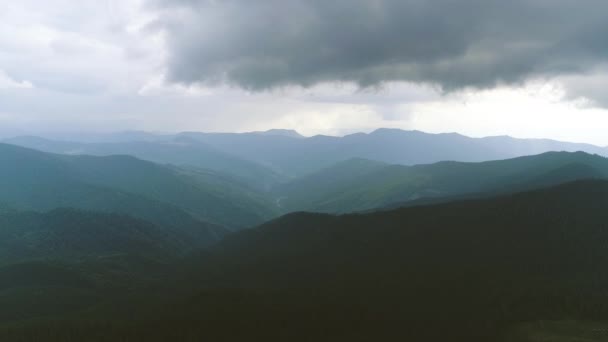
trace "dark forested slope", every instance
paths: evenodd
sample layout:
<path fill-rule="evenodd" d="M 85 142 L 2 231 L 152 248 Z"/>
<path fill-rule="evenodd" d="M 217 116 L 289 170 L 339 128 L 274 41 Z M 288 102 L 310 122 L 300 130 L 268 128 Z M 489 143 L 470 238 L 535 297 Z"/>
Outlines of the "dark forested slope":
<path fill-rule="evenodd" d="M 337 216 L 323 214 L 293 213 L 253 229 L 234 234 L 216 247 L 181 262 L 170 276 L 170 293 L 182 292 L 182 298 L 147 310 L 129 323 L 122 320 L 104 324 L 70 320 L 52 328 L 38 323 L 24 327 L 32 334 L 52 331 L 60 336 L 78 331 L 95 336 L 127 337 L 136 341 L 195 340 L 203 338 L 230 341 L 246 338 L 254 340 L 331 341 L 411 340 L 418 341 L 460 341 L 499 342 L 511 335 L 511 341 L 541 341 L 518 335 L 541 320 L 599 321 L 608 321 L 608 300 L 605 295 L 608 278 L 605 272 L 608 263 L 608 181 L 577 181 L 552 188 L 488 199 L 463 201 L 430 206 L 405 208 L 383 212 Z M 12 337 L 21 330 L 11 325 L 0 332 Z"/>

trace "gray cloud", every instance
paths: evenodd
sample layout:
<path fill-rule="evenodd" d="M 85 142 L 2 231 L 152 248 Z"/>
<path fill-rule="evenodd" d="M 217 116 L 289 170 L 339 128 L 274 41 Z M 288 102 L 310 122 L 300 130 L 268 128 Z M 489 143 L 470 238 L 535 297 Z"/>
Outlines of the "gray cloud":
<path fill-rule="evenodd" d="M 468 87 L 489 88 L 499 83 L 515 84 L 531 79 L 584 73 L 608 61 L 608 2 L 601 0 L 384 0 L 222 0 L 154 0 L 154 5 L 159 14 L 158 24 L 166 33 L 169 55 L 168 65 L 170 80 L 187 84 L 198 83 L 211 84 L 226 83 L 253 90 L 260 90 L 290 85 L 310 86 L 322 82 L 347 81 L 370 87 L 386 81 L 407 81 L 437 85 L 446 90 Z"/>
<path fill-rule="evenodd" d="M 172 0 L 46 0 L 0 1 L 0 136 L 131 129 L 162 131 L 198 130 L 209 131 L 248 131 L 275 128 L 295 128 L 306 134 L 341 134 L 383 127 L 396 127 L 437 132 L 456 131 L 472 135 L 509 134 L 524 137 L 542 137 L 607 144 L 608 114 L 597 106 L 608 108 L 607 7 L 605 0 L 527 0 L 424 0 Z M 437 89 L 452 90 L 470 86 L 492 88 L 498 81 L 516 85 L 487 92 L 473 90 L 442 95 Z M 595 102 L 561 103 L 562 85 L 566 86 L 566 100 L 584 97 Z M 537 77 L 551 78 L 549 83 L 518 84 Z M 254 93 L 227 86 L 207 87 L 224 83 L 258 91 Z M 556 91 L 535 93 L 532 89 L 538 86 Z M 305 90 L 291 85 L 311 86 Z"/>

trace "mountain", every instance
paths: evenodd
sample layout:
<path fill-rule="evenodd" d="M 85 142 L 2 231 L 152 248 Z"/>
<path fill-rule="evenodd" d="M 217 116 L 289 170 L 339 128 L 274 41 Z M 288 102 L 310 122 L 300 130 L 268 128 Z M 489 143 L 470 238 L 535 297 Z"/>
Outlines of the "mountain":
<path fill-rule="evenodd" d="M 103 132 L 94 133 L 96 132 L 59 132 L 55 133 L 49 132 L 45 137 L 56 140 L 64 140 L 91 143 L 114 143 L 140 141 L 162 141 L 171 139 L 172 135 L 167 133 L 148 132 L 139 130 L 127 130 L 125 131 Z"/>
<path fill-rule="evenodd" d="M 254 314 L 281 318 L 281 313 L 294 315 L 303 322 L 287 320 L 292 327 L 307 326 L 308 335 L 293 337 L 297 340 L 348 340 L 357 336 L 361 341 L 381 338 L 423 341 L 504 341 L 498 337 L 523 322 L 566 319 L 608 319 L 608 302 L 604 294 L 608 279 L 604 270 L 608 265 L 608 181 L 580 181 L 551 188 L 490 199 L 465 201 L 367 214 L 355 214 L 338 216 L 304 213 L 290 214 L 254 229 L 231 236 L 205 256 L 196 268 L 200 283 L 223 288 L 266 289 L 277 296 L 272 305 L 254 304 Z M 241 295 L 257 304 L 254 294 L 243 290 Z"/>
<path fill-rule="evenodd" d="M 581 152 L 549 152 L 540 155 L 477 163 L 449 162 L 413 166 L 389 165 L 358 159 L 349 160 L 295 180 L 277 188 L 277 196 L 281 198 L 280 204 L 287 211 L 303 210 L 340 213 L 367 210 L 384 207 L 393 207 L 410 203 L 418 204 L 424 200 L 451 200 L 459 196 L 485 196 L 534 189 L 582 179 L 599 178 L 608 178 L 608 158 Z"/>
<path fill-rule="evenodd" d="M 142 140 L 133 140 L 87 143 L 44 139 L 39 137 L 23 136 L 5 140 L 8 143 L 47 152 L 62 154 L 103 156 L 118 155 L 130 155 L 138 158 L 163 164 L 171 164 L 185 168 L 210 170 L 233 176 L 236 180 L 260 189 L 267 189 L 283 179 L 271 170 L 256 163 L 227 154 L 194 139 L 169 137 L 155 140 L 144 138 L 140 134 L 132 137 Z"/>
<path fill-rule="evenodd" d="M 260 223 L 276 215 L 274 203 L 259 197 L 247 187 L 240 186 L 212 173 L 191 177 L 184 171 L 127 156 L 96 157 L 80 155 L 74 156 L 50 154 L 6 144 L 0 144 L 0 185 L 4 189 L 0 196 L 0 201 L 26 209 L 45 211 L 59 207 L 70 207 L 94 210 L 114 211 L 137 216 L 156 223 L 163 223 L 153 219 L 169 221 L 184 218 L 184 214 L 198 221 L 203 221 L 234 228 L 242 228 Z"/>
<path fill-rule="evenodd" d="M 89 309 L 100 303 L 111 293 L 127 295 L 132 288 L 146 286 L 159 281 L 168 264 L 191 251 L 201 247 L 199 241 L 178 230 L 163 228 L 142 220 L 123 215 L 67 209 L 56 209 L 47 213 L 29 212 L 15 212 L 0 214 L 0 321 L 28 318 L 53 314 L 56 318 L 60 313 Z"/>
<path fill-rule="evenodd" d="M 370 191 L 365 184 L 358 182 L 369 175 L 377 172 L 389 166 L 388 164 L 370 160 L 358 158 L 355 158 L 340 162 L 332 166 L 283 184 L 274 189 L 279 205 L 286 211 L 310 210 L 312 211 L 325 209 L 327 202 L 334 201 L 344 193 L 349 192 L 355 193 L 361 191 Z M 361 198 L 371 196 L 371 193 L 367 194 L 361 193 Z"/>
<path fill-rule="evenodd" d="M 160 203 L 170 205 L 195 219 L 238 229 L 255 225 L 284 213 L 303 210 L 333 213 L 342 213 L 424 203 L 428 201 L 452 200 L 458 197 L 485 196 L 538 188 L 580 179 L 608 177 L 608 161 L 603 157 L 584 153 L 550 152 L 541 155 L 478 163 L 449 161 L 415 166 L 395 165 L 359 158 L 353 158 L 287 182 L 270 181 L 267 185 L 269 191 L 262 191 L 237 180 L 233 176 L 203 168 L 160 165 L 126 156 L 95 157 L 84 155 L 47 155 L 61 170 L 28 175 L 27 182 L 43 183 L 35 186 L 23 186 L 7 185 L 4 195 L 0 195 L 0 201 L 19 204 L 25 209 L 48 210 L 58 207 L 75 207 L 92 210 L 116 211 L 134 215 L 159 224 L 165 224 L 172 220 L 147 208 L 158 207 Z M 40 170 L 46 167 L 35 162 L 30 166 L 24 165 L 25 159 L 15 156 L 19 161 L 6 160 L 7 165 L 13 164 Z M 13 183 L 12 179 L 28 173 L 14 173 L 5 175 L 4 181 Z M 255 176 L 256 170 L 243 165 L 240 170 Z M 180 225 L 185 226 L 186 218 L 173 210 L 172 217 L 182 216 Z M 64 177 L 61 181 L 67 185 L 58 185 L 59 179 L 48 178 L 55 174 Z M 265 138 L 295 140 L 284 136 L 265 136 Z M 130 146 L 147 146 L 149 142 L 134 142 Z M 249 139 L 246 133 L 228 139 Z M 149 151 L 163 152 L 150 145 Z M 134 203 L 148 202 L 144 208 Z M 176 139 L 196 140 L 190 136 Z M 141 198 L 132 201 L 133 195 Z M 64 194 L 59 198 L 58 189 Z M 167 159 L 172 153 L 166 151 Z"/>
<path fill-rule="evenodd" d="M 96 289 L 93 281 L 79 271 L 64 265 L 38 261 L 0 265 L 0 321 L 4 322 L 37 317 L 53 316 L 57 317 L 60 313 L 84 310 L 95 305 L 101 298 Z M 6 340 L 18 341 L 28 334 L 20 333 L 16 336 L 12 336 Z"/>
<path fill-rule="evenodd" d="M 211 250 L 217 258 L 234 261 L 241 255 L 247 255 L 246 261 L 234 264 L 237 268 L 258 263 L 282 263 L 291 258 L 295 261 L 307 259 L 307 268 L 293 274 L 271 273 L 283 282 L 290 283 L 298 280 L 289 277 L 305 278 L 311 273 L 332 268 L 330 260 L 347 261 L 343 258 L 362 253 L 355 259 L 347 260 L 354 265 L 366 259 L 395 257 L 392 261 L 419 267 L 433 265 L 445 269 L 457 263 L 462 268 L 469 264 L 500 264 L 481 259 L 471 259 L 477 254 L 492 258 L 510 258 L 506 263 L 521 263 L 533 268 L 552 259 L 558 269 L 535 271 L 565 273 L 575 270 L 574 261 L 590 263 L 586 266 L 599 267 L 608 261 L 608 252 L 603 247 L 608 238 L 608 210 L 608 180 L 581 180 L 552 187 L 489 198 L 458 201 L 427 206 L 411 207 L 361 214 L 357 213 L 340 215 L 300 212 L 286 215 L 255 228 L 231 235 Z M 575 249 L 590 248 L 585 253 L 575 254 Z M 387 254 L 372 255 L 380 250 L 391 251 Z M 255 268 L 263 276 L 263 268 Z M 231 273 L 224 269 L 222 277 Z M 363 271 L 356 271 L 367 278 Z M 328 272 L 327 277 L 335 277 Z"/>
<path fill-rule="evenodd" d="M 538 154 L 550 151 L 582 151 L 594 154 L 608 155 L 608 149 L 586 144 L 567 143 L 549 140 L 527 139 L 517 139 L 506 137 L 472 138 L 453 133 L 447 134 L 432 134 L 415 131 L 406 131 L 395 129 L 379 129 L 369 134 L 361 133 L 352 134 L 343 137 L 315 136 L 307 138 L 293 138 L 282 135 L 262 135 L 250 133 L 208 133 L 186 132 L 179 135 L 198 140 L 227 153 L 265 165 L 280 173 L 295 177 L 304 175 L 332 165 L 338 162 L 353 158 L 371 159 L 385 163 L 407 165 L 426 164 L 444 161 L 478 162 L 511 158 L 521 156 Z"/>
<path fill-rule="evenodd" d="M 404 340 L 428 342 L 459 341 L 484 342 L 605 341 L 608 318 L 608 301 L 605 295 L 608 261 L 608 181 L 586 180 L 544 189 L 487 199 L 471 200 L 364 214 L 335 215 L 294 212 L 253 229 L 235 233 L 213 248 L 190 257 L 171 268 L 177 271 L 169 276 L 171 299 L 155 304 L 147 302 L 138 309 L 125 309 L 127 301 L 121 300 L 116 314 L 108 316 L 83 312 L 56 322 L 38 320 L 0 326 L 0 337 L 8 340 L 25 333 L 33 339 L 44 336 L 48 342 L 69 339 L 151 341 L 184 340 L 345 341 Z"/>
<path fill-rule="evenodd" d="M 304 136 L 300 135 L 297 131 L 293 130 L 283 129 L 271 129 L 266 131 L 261 131 L 249 132 L 251 133 L 260 135 L 271 136 L 282 136 L 294 138 L 304 138 Z"/>
<path fill-rule="evenodd" d="M 370 133 L 357 133 L 341 137 L 322 136 L 304 137 L 292 130 L 271 130 L 263 132 L 235 133 L 217 133 L 185 132 L 174 135 L 155 135 L 141 133 L 123 134 L 126 138 L 94 143 L 76 143 L 42 140 L 38 138 L 22 137 L 6 140 L 6 142 L 49 152 L 98 155 L 127 154 L 143 159 L 161 163 L 169 163 L 181 166 L 186 165 L 228 173 L 260 189 L 266 190 L 287 180 L 309 174 L 351 158 L 369 159 L 391 164 L 410 165 L 435 163 L 441 161 L 476 162 L 505 159 L 554 151 L 583 152 L 608 156 L 608 149 L 588 144 L 569 143 L 542 139 L 518 139 L 507 137 L 472 138 L 453 133 L 443 134 L 431 134 L 418 131 L 406 131 L 395 129 L 379 129 Z"/>
<path fill-rule="evenodd" d="M 14 208 L 6 204 L 0 202 L 0 214 L 5 214 L 14 212 Z"/>
<path fill-rule="evenodd" d="M 63 259 L 73 262 L 88 259 L 110 258 L 123 254 L 130 254 L 161 261 L 170 259 L 186 252 L 200 247 L 197 241 L 172 229 L 164 229 L 151 223 L 124 215 L 83 211 L 72 209 L 56 209 L 47 213 L 29 212 L 17 212 L 0 214 L 0 264 L 5 264 L 30 260 Z"/>

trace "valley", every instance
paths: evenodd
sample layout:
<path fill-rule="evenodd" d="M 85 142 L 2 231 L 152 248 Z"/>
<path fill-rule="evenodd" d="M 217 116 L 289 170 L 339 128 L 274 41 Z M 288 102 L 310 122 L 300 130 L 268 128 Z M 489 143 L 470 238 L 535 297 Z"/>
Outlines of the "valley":
<path fill-rule="evenodd" d="M 478 341 L 540 341 L 547 336 L 587 336 L 587 330 L 561 327 L 574 317 L 583 325 L 608 319 L 608 304 L 603 298 L 605 280 L 601 271 L 608 263 L 605 250 L 608 216 L 608 158 L 583 152 L 551 152 L 508 159 L 476 162 L 448 161 L 418 165 L 401 165 L 345 154 L 342 160 L 303 175 L 289 174 L 255 185 L 206 159 L 205 165 L 158 163 L 123 155 L 94 156 L 70 153 L 56 154 L 0 143 L 1 170 L 0 263 L 0 339 L 64 341 L 69 336 L 89 336 L 91 341 L 108 341 L 123 338 L 152 341 L 199 339 L 230 340 L 242 339 L 343 340 L 398 337 L 423 341 L 459 340 Z M 172 151 L 174 162 L 191 149 Z M 440 330 L 415 327 L 442 326 Z M 300 141 L 308 138 L 284 137 Z"/>

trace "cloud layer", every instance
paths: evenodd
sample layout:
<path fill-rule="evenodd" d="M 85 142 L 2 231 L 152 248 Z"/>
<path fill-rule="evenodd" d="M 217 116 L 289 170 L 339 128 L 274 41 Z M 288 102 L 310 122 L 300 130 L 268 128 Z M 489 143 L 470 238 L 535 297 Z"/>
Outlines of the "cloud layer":
<path fill-rule="evenodd" d="M 0 137 L 21 134 L 62 134 L 66 132 L 129 130 L 173 131 L 188 130 L 215 131 L 247 131 L 274 128 L 294 128 L 305 134 L 343 134 L 386 127 L 443 132 L 456 131 L 470 135 L 509 134 L 521 137 L 543 137 L 608 144 L 608 72 L 607 49 L 608 3 L 603 0 L 450 0 L 84 0 L 0 1 Z"/>
<path fill-rule="evenodd" d="M 158 24 L 166 33 L 169 55 L 168 66 L 170 79 L 184 84 L 201 83 L 209 84 L 226 83 L 253 90 L 260 90 L 290 85 L 310 86 L 322 82 L 351 81 L 365 87 L 389 81 L 407 81 L 437 85 L 448 91 L 465 87 L 490 88 L 500 84 L 516 84 L 532 79 L 591 73 L 608 62 L 608 2 L 600 0 L 377 0 L 267 0 L 261 1 L 239 0 L 155 0 L 154 4 L 159 12 Z"/>

